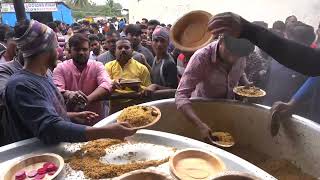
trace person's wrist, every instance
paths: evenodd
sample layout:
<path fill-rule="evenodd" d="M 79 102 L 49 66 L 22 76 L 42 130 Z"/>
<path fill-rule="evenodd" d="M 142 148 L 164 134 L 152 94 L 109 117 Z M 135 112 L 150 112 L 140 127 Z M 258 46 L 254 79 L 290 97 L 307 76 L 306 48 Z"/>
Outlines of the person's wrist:
<path fill-rule="evenodd" d="M 94 140 L 106 137 L 111 137 L 107 134 L 109 134 L 109 130 L 108 132 L 107 128 L 103 127 L 97 128 L 93 127 L 89 127 L 89 125 L 86 129 L 86 137 L 88 141 L 93 140 Z"/>

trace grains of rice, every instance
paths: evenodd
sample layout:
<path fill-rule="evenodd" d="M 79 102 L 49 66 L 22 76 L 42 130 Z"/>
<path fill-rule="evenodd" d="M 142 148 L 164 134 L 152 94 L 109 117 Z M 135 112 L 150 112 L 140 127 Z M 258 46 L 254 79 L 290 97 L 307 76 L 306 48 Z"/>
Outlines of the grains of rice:
<path fill-rule="evenodd" d="M 116 144 L 125 143 L 125 142 L 119 140 L 103 139 L 98 140 L 92 141 L 83 146 L 80 150 L 73 154 L 71 158 L 67 162 L 73 170 L 79 171 L 83 171 L 84 175 L 88 178 L 97 179 L 111 178 L 116 177 L 129 172 L 140 169 L 143 169 L 154 166 L 158 166 L 168 161 L 169 157 L 161 160 L 155 160 L 139 162 L 134 162 L 126 164 L 116 165 L 118 164 L 105 164 L 100 161 L 100 157 L 106 155 L 105 149 L 111 146 Z"/>
<path fill-rule="evenodd" d="M 132 107 L 125 108 L 120 115 L 117 120 L 119 121 L 117 122 L 126 122 L 130 124 L 132 128 L 133 127 L 139 127 L 147 125 L 151 123 L 157 118 L 158 114 L 152 107 L 148 106 L 130 106 Z"/>

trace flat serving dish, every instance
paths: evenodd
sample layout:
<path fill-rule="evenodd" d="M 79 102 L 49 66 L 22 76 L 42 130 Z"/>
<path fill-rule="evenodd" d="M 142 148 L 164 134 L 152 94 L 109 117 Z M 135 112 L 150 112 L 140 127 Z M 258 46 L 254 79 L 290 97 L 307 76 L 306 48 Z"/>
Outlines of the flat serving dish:
<path fill-rule="evenodd" d="M 169 162 L 170 168 L 171 173 L 178 179 L 187 180 L 208 180 L 210 179 L 219 173 L 224 172 L 226 168 L 224 163 L 219 157 L 212 153 L 197 149 L 186 149 L 176 153 L 175 155 L 171 157 Z"/>
<path fill-rule="evenodd" d="M 20 172 L 26 172 L 23 174 L 26 174 L 24 180 L 35 179 L 33 178 L 37 175 L 36 171 L 41 168 L 42 168 L 44 164 L 48 162 L 53 163 L 57 166 L 57 170 L 52 172 L 55 172 L 51 174 L 47 173 L 44 173 L 43 178 L 40 179 L 47 180 L 58 179 L 63 177 L 65 172 L 64 171 L 64 159 L 60 156 L 56 154 L 50 153 L 45 153 L 47 154 L 43 154 L 33 155 L 35 154 L 28 155 L 23 159 L 15 162 L 11 164 L 8 169 L 6 169 L 1 179 L 4 180 L 13 180 L 17 179 L 15 175 Z M 28 177 L 30 172 L 35 173 L 32 177 Z"/>

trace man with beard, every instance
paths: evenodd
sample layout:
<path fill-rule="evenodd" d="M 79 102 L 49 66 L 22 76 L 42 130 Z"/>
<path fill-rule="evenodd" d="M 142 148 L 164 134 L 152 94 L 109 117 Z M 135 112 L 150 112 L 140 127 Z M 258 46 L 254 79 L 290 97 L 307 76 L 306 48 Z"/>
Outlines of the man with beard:
<path fill-rule="evenodd" d="M 55 144 L 61 142 L 81 142 L 104 138 L 113 138 L 122 139 L 135 133 L 136 132 L 124 127 L 128 124 L 115 124 L 97 128 L 72 123 L 66 113 L 63 99 L 59 91 L 53 83 L 51 78 L 47 74 L 48 68 L 56 64 L 57 55 L 56 48 L 58 44 L 55 33 L 45 25 L 33 20 L 21 23 L 15 29 L 15 35 L 17 38 L 17 46 L 22 53 L 25 62 L 24 69 L 14 74 L 8 82 L 5 91 L 5 108 L 9 118 L 5 120 L 6 127 L 5 136 L 9 142 L 14 142 L 34 137 L 38 137 L 43 142 L 47 144 Z"/>
<path fill-rule="evenodd" d="M 120 34 L 116 31 L 111 31 L 106 34 L 106 39 L 105 44 L 109 50 L 106 52 L 102 54 L 97 57 L 97 60 L 105 65 L 107 63 L 116 59 L 115 53 L 116 51 L 116 43 L 120 38 Z M 149 70 L 151 70 L 151 66 L 148 64 L 144 55 L 135 51 L 133 51 L 132 57 L 133 55 L 134 59 L 146 66 Z"/>
<path fill-rule="evenodd" d="M 153 65 L 154 56 L 153 56 L 152 52 L 141 44 L 141 36 L 142 32 L 140 26 L 140 25 L 133 24 L 129 24 L 126 28 L 125 32 L 126 36 L 132 44 L 132 46 L 133 50 L 138 52 L 144 55 L 146 59 L 148 64 L 151 66 Z"/>
<path fill-rule="evenodd" d="M 68 111 L 91 111 L 96 113 L 100 116 L 86 125 L 93 125 L 104 118 L 106 113 L 102 101 L 107 96 L 111 94 L 112 90 L 112 83 L 107 73 L 106 72 L 102 63 L 93 60 L 89 60 L 89 39 L 85 36 L 81 34 L 76 34 L 69 39 L 69 45 L 72 59 L 65 61 L 62 63 L 58 64 L 53 73 L 53 78 L 54 82 L 67 101 L 68 99 L 67 105 Z"/>
<path fill-rule="evenodd" d="M 122 39 L 116 42 L 116 60 L 110 62 L 105 65 L 105 67 L 110 76 L 112 80 L 117 81 L 117 82 L 122 79 L 137 80 L 141 81 L 141 87 L 138 87 L 138 91 L 150 85 L 151 81 L 150 74 L 147 68 L 142 64 L 132 58 L 133 50 L 130 41 L 126 39 Z M 116 112 L 122 109 L 131 105 L 140 104 L 136 101 L 129 99 L 120 100 L 119 101 L 115 100 L 110 102 L 110 113 Z M 134 89 L 130 88 L 125 88 L 124 90 L 118 89 L 116 91 L 134 92 Z"/>
<path fill-rule="evenodd" d="M 93 34 L 92 34 L 88 36 L 89 40 L 90 51 L 90 55 L 89 59 L 93 60 L 97 60 L 97 58 L 100 54 L 101 49 L 100 40 L 98 36 Z"/>

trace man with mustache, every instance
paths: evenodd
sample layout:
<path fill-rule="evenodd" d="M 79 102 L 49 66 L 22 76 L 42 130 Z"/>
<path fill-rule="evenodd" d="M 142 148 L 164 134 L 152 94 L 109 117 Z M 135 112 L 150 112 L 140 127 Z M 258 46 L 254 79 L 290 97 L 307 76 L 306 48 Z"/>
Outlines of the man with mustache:
<path fill-rule="evenodd" d="M 122 79 L 137 80 L 141 81 L 141 86 L 137 89 L 143 89 L 151 84 L 150 74 L 147 68 L 142 64 L 132 58 L 133 54 L 133 50 L 130 41 L 126 39 L 120 39 L 116 44 L 116 60 L 110 62 L 105 65 L 105 67 L 110 76 L 111 80 L 118 81 Z M 116 112 L 126 107 L 131 105 L 138 104 L 137 102 L 130 99 L 124 99 L 126 100 L 117 101 L 115 100 L 110 102 L 110 113 Z M 125 90 L 127 92 L 134 92 L 134 89 L 130 88 L 126 88 L 124 89 L 117 89 L 117 91 L 121 91 Z"/>
<path fill-rule="evenodd" d="M 113 89 L 112 83 L 107 73 L 106 72 L 102 63 L 93 60 L 89 60 L 89 39 L 84 35 L 80 34 L 76 34 L 69 39 L 69 45 L 72 59 L 65 61 L 57 66 L 53 73 L 53 78 L 54 82 L 67 101 L 67 105 L 68 111 L 82 111 L 84 110 L 91 111 L 96 113 L 100 116 L 86 125 L 93 125 L 97 122 L 101 120 L 105 117 L 106 111 L 101 100 L 105 99 L 105 97 L 110 95 Z"/>
<path fill-rule="evenodd" d="M 43 142 L 47 144 L 55 144 L 61 142 L 81 142 L 104 138 L 114 138 L 122 139 L 135 133 L 136 132 L 124 127 L 128 124 L 114 124 L 97 128 L 73 123 L 70 120 L 67 115 L 63 98 L 57 88 L 53 83 L 51 77 L 47 75 L 48 68 L 56 64 L 57 58 L 57 53 L 56 48 L 58 44 L 56 35 L 49 27 L 31 19 L 31 22 L 27 21 L 22 23 L 15 27 L 15 32 L 17 47 L 21 52 L 25 62 L 24 69 L 17 72 L 10 78 L 4 91 L 5 105 L 5 109 L 9 119 L 5 119 L 6 129 L 5 136 L 9 144 L 10 143 L 34 137 L 38 138 Z"/>

